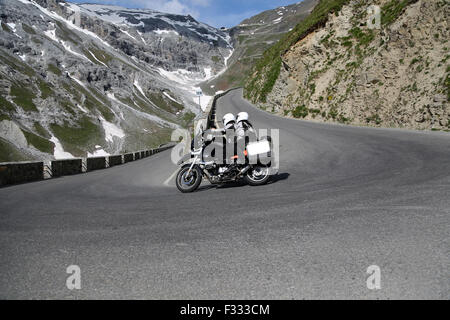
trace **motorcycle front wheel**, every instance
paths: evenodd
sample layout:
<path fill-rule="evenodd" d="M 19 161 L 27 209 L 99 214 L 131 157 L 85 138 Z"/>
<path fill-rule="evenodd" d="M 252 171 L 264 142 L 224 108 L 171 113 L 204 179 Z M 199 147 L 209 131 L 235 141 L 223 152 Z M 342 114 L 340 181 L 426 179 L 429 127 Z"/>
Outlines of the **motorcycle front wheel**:
<path fill-rule="evenodd" d="M 248 184 L 252 186 L 260 186 L 266 184 L 270 178 L 270 171 L 269 167 L 265 166 L 256 166 L 249 170 L 246 175 L 245 179 Z"/>
<path fill-rule="evenodd" d="M 179 191 L 183 193 L 190 193 L 196 191 L 200 185 L 202 181 L 202 173 L 198 167 L 194 166 L 189 175 L 189 168 L 191 167 L 188 166 L 181 168 L 177 175 L 176 181 L 176 185 Z"/>

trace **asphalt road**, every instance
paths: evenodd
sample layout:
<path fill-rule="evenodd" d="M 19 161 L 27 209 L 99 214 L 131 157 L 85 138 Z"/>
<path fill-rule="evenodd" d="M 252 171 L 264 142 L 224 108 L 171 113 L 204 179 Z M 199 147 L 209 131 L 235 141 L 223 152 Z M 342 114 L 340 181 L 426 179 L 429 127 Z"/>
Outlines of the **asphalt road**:
<path fill-rule="evenodd" d="M 178 192 L 172 182 L 164 184 L 177 168 L 170 161 L 170 151 L 133 163 L 92 173 L 0 189 L 0 298 L 193 299 L 359 299 L 449 299 L 450 161 L 450 135 L 443 133 L 364 128 L 322 124 L 279 118 L 254 108 L 241 98 L 241 91 L 234 91 L 219 100 L 219 115 L 229 112 L 248 111 L 257 128 L 280 128 L 281 156 L 280 171 L 271 184 L 256 188 L 240 184 L 220 189 L 204 184 L 199 192 L 185 195 Z M 66 287 L 66 267 L 77 264 L 81 269 L 81 290 L 69 291 Z M 377 264 L 381 269 L 381 290 L 373 291 L 366 287 L 367 267 Z"/>

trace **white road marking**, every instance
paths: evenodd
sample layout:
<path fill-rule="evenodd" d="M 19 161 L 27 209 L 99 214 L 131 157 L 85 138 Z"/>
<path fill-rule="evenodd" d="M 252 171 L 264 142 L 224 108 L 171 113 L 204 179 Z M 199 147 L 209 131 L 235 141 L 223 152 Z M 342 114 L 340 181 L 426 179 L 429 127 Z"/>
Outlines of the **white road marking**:
<path fill-rule="evenodd" d="M 169 186 L 170 181 L 175 177 L 178 172 L 178 168 L 164 183 L 164 185 Z"/>

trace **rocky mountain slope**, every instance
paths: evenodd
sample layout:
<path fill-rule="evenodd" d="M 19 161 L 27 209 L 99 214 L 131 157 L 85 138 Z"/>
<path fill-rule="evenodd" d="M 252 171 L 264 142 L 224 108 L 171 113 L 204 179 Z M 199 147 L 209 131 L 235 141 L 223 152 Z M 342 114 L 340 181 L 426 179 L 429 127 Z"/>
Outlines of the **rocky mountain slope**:
<path fill-rule="evenodd" d="M 232 48 L 228 34 L 196 21 L 192 17 L 166 14 L 150 10 L 130 10 L 118 7 L 95 5 L 77 5 L 58 0 L 0 0 L 0 161 L 63 158 L 77 156 L 112 154 L 151 147 L 168 141 L 172 130 L 180 126 L 187 126 L 201 110 L 196 97 L 197 84 L 220 72 L 225 66 L 225 58 L 229 56 Z M 203 107 L 208 99 L 202 99 Z"/>
<path fill-rule="evenodd" d="M 368 0 L 321 0 L 310 16 L 297 26 L 276 45 L 270 48 L 257 63 L 246 83 L 245 93 L 247 97 L 267 110 L 282 115 L 320 121 L 330 121 L 350 124 L 420 129 L 450 130 L 450 100 L 449 31 L 450 3 L 446 0 Z M 381 9 L 381 29 L 370 29 L 367 24 L 367 9 L 369 5 L 378 5 Z"/>
<path fill-rule="evenodd" d="M 300 22 L 308 16 L 318 2 L 318 0 L 305 0 L 301 2 L 287 6 L 279 7 L 275 9 L 266 11 L 243 21 L 238 25 L 228 30 L 234 50 L 233 54 L 227 61 L 227 70 L 221 73 L 202 84 L 203 91 L 212 93 L 217 90 L 226 90 L 233 87 L 239 86 L 243 86 L 244 80 L 248 75 L 255 61 L 262 55 L 265 50 L 275 43 L 285 34 L 291 30 Z"/>

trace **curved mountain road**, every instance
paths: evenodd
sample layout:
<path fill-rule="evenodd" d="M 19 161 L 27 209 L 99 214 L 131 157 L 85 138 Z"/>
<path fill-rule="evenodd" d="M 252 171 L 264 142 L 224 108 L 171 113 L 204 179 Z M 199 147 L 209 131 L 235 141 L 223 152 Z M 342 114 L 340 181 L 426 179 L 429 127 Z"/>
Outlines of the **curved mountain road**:
<path fill-rule="evenodd" d="M 274 299 L 344 298 L 357 299 L 402 298 L 449 299 L 450 161 L 450 135 L 443 133 L 364 128 L 323 124 L 280 118 L 256 109 L 243 99 L 241 89 L 218 99 L 218 113 L 248 111 L 256 127 L 280 129 L 281 158 L 279 175 L 268 185 L 256 188 L 244 185 L 217 188 L 204 184 L 198 192 L 186 195 L 179 192 L 168 179 L 178 167 L 170 163 L 170 151 L 136 162 L 102 171 L 0 189 L 0 298 L 30 298 L 241 299 L 247 298 Z M 66 288 L 66 267 L 77 264 L 81 268 L 82 290 L 70 291 Z M 367 267 L 377 264 L 381 269 L 381 290 L 371 291 L 366 287 Z"/>

